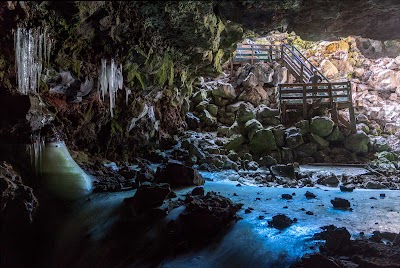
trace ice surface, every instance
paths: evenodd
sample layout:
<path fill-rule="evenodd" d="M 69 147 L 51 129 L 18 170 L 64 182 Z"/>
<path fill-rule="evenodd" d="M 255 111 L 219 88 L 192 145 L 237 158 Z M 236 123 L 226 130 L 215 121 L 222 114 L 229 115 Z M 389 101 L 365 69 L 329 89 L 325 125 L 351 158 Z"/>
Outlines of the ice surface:
<path fill-rule="evenodd" d="M 45 144 L 42 156 L 42 164 L 41 177 L 45 186 L 49 191 L 49 193 L 66 200 L 75 200 L 85 196 L 91 192 L 91 179 L 76 163 L 71 156 L 64 142 L 54 142 Z"/>

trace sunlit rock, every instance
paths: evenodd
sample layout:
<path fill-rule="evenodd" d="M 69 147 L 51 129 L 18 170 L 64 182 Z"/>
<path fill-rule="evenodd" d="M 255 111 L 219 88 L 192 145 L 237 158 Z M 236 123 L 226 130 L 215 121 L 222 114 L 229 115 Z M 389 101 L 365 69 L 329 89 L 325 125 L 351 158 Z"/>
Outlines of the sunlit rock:
<path fill-rule="evenodd" d="M 370 139 L 364 132 L 360 131 L 358 133 L 352 134 L 345 139 L 344 144 L 345 148 L 355 153 L 367 153 L 369 148 L 368 146 L 370 143 Z"/>
<path fill-rule="evenodd" d="M 322 74 L 328 78 L 335 78 L 338 74 L 339 72 L 337 68 L 329 60 L 325 59 L 320 63 L 320 67 Z"/>

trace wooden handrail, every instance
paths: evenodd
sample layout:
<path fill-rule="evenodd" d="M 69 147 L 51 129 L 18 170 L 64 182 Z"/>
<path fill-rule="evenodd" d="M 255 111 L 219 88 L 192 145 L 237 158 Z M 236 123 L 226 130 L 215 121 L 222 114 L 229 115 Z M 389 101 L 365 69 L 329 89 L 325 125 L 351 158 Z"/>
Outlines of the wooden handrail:
<path fill-rule="evenodd" d="M 294 50 L 296 50 L 301 57 L 308 63 L 309 63 L 313 70 L 311 71 L 315 70 L 319 72 L 318 73 L 325 81 L 330 82 L 320 71 L 316 68 L 315 67 L 300 51 L 294 46 L 292 46 Z"/>

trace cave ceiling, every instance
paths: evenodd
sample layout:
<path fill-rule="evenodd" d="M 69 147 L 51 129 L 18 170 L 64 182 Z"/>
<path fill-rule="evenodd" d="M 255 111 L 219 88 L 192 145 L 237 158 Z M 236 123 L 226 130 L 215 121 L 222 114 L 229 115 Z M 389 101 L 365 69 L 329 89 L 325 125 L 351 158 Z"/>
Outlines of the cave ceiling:
<path fill-rule="evenodd" d="M 332 40 L 351 35 L 356 35 L 377 40 L 387 40 L 400 39 L 400 0 L 272 0 L 268 1 L 220 1 L 215 9 L 221 17 L 240 24 L 247 29 L 256 32 L 257 34 L 264 35 L 272 30 L 288 31 L 289 32 L 293 31 L 304 39 L 313 41 L 325 39 Z"/>

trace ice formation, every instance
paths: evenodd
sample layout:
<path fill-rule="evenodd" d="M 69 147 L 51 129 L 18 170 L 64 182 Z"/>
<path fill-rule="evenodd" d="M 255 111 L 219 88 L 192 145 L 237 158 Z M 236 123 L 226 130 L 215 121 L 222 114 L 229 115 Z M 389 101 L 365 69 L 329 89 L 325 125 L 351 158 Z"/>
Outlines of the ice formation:
<path fill-rule="evenodd" d="M 30 160 L 32 168 L 33 169 L 36 176 L 39 176 L 41 172 L 42 168 L 42 160 L 44 144 L 44 139 L 39 135 L 32 135 L 32 144 L 29 145 L 29 154 L 31 159 Z"/>
<path fill-rule="evenodd" d="M 113 58 L 108 65 L 106 59 L 102 59 L 101 64 L 99 80 L 99 85 L 101 93 L 102 99 L 104 102 L 105 95 L 109 95 L 110 111 L 111 117 L 113 117 L 113 110 L 115 106 L 115 101 L 117 94 L 118 89 L 122 89 L 123 85 L 122 63 L 118 69 Z"/>
<path fill-rule="evenodd" d="M 43 63 L 49 62 L 51 47 L 53 42 L 48 33 L 47 28 L 40 28 L 32 29 L 18 28 L 15 33 L 14 38 L 16 65 L 18 88 L 21 93 L 26 94 L 29 92 L 37 93 L 39 89 L 41 76 L 43 68 Z"/>

